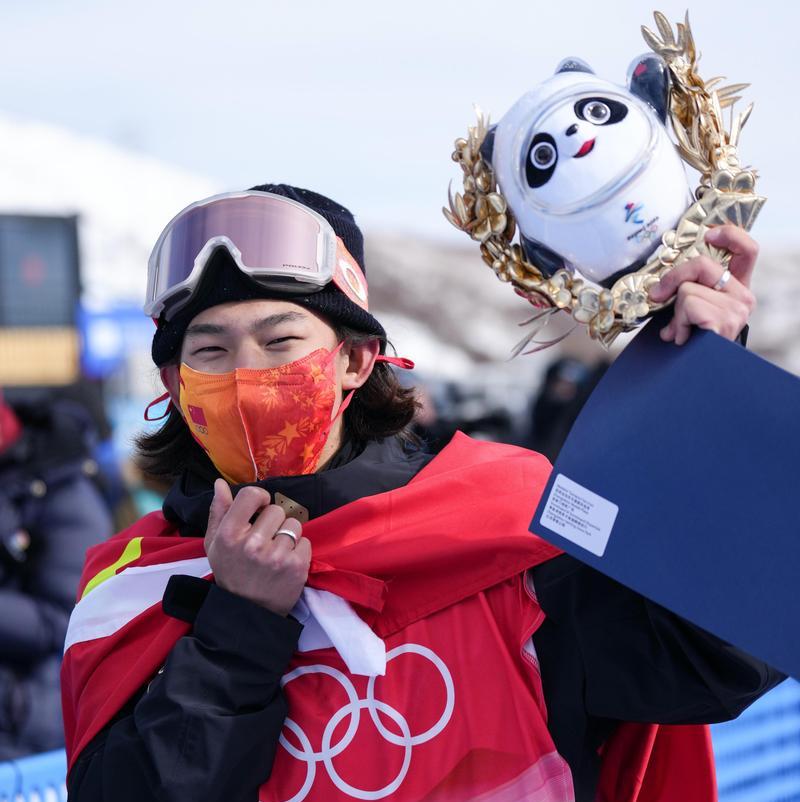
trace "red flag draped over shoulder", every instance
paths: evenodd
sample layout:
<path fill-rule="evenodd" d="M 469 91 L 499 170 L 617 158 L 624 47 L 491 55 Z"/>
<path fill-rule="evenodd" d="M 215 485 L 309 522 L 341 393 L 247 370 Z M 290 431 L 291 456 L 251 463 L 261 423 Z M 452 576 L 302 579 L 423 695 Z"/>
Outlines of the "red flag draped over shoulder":
<path fill-rule="evenodd" d="M 355 501 L 307 523 L 303 533 L 312 541 L 313 555 L 308 585 L 343 596 L 382 639 L 560 554 L 559 550 L 527 531 L 550 471 L 548 460 L 527 450 L 498 444 L 479 443 L 460 434 L 405 487 Z M 126 531 L 89 551 L 67 640 L 62 676 L 66 738 L 70 768 L 77 755 L 164 663 L 175 641 L 189 631 L 190 626 L 163 613 L 160 599 L 170 575 L 183 573 L 212 578 L 201 538 L 182 538 L 160 513 L 152 513 Z M 614 789 L 624 775 L 661 776 L 652 763 L 677 752 L 653 748 L 659 729 L 654 725 L 633 725 L 645 727 L 610 743 L 600 787 Z M 686 802 L 686 796 L 641 796 L 648 782 L 627 783 L 625 796 L 610 797 L 620 801 Z M 636 755 L 636 767 L 626 758 Z M 704 730 L 686 727 L 662 729 Z"/>
<path fill-rule="evenodd" d="M 311 540 L 314 555 L 307 584 L 343 596 L 381 637 L 515 575 L 560 553 L 556 548 L 533 535 L 527 529 L 551 468 L 546 459 L 526 450 L 498 444 L 479 443 L 460 434 L 405 487 L 357 500 L 305 524 L 303 533 Z M 175 641 L 190 630 L 188 625 L 164 614 L 159 600 L 169 576 L 178 572 L 210 577 L 201 538 L 182 538 L 160 513 L 152 513 L 129 529 L 90 550 L 79 588 L 78 603 L 68 631 L 62 678 L 67 749 L 70 762 L 162 665 Z"/>

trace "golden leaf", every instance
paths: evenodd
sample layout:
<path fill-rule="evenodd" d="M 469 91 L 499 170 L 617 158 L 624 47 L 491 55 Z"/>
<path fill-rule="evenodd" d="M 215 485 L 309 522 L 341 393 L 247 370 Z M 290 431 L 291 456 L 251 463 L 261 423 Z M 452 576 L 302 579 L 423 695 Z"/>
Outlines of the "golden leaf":
<path fill-rule="evenodd" d="M 456 228 L 461 229 L 462 227 L 459 222 L 449 209 L 442 207 L 442 211 L 447 220 Z"/>
<path fill-rule="evenodd" d="M 467 213 L 463 198 L 460 194 L 456 193 L 454 200 L 455 200 L 455 208 L 459 219 L 466 222 L 467 218 Z"/>
<path fill-rule="evenodd" d="M 696 47 L 689 20 L 688 8 L 685 13 L 684 25 L 685 37 L 684 48 L 692 64 L 695 64 L 697 57 Z"/>
<path fill-rule="evenodd" d="M 741 130 L 745 125 L 749 118 L 752 112 L 754 104 L 750 103 L 744 111 L 740 115 L 739 129 Z"/>
<path fill-rule="evenodd" d="M 729 85 L 717 90 L 717 93 L 721 99 L 746 89 L 751 85 L 748 83 L 741 83 Z M 709 89 L 709 82 L 706 82 L 706 88 Z"/>
<path fill-rule="evenodd" d="M 675 43 L 672 27 L 663 12 L 655 11 L 654 16 L 655 21 L 663 40 L 664 44 L 674 45 Z"/>
<path fill-rule="evenodd" d="M 662 49 L 662 45 L 660 41 L 652 31 L 645 26 L 641 26 L 642 35 L 649 47 L 657 53 L 660 53 Z"/>

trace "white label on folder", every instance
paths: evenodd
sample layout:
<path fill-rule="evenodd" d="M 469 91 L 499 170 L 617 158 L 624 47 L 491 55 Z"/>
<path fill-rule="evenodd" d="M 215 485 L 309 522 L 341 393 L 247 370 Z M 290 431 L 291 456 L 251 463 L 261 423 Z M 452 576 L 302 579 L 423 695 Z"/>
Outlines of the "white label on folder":
<path fill-rule="evenodd" d="M 602 556 L 606 548 L 618 511 L 618 506 L 573 481 L 562 474 L 558 474 L 552 486 L 550 494 L 541 517 L 541 523 L 545 526 L 566 539 L 598 556 Z"/>

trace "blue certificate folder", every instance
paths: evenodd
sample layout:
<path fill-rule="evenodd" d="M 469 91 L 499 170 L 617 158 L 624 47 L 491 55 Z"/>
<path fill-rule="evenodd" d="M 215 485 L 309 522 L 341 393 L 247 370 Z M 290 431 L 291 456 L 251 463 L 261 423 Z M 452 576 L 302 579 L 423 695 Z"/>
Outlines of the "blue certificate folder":
<path fill-rule="evenodd" d="M 733 343 L 709 332 L 696 331 L 682 348 L 660 341 L 656 319 L 627 347 L 596 387 L 569 434 L 530 527 L 535 533 L 584 562 L 687 619 L 787 673 L 800 678 L 800 380 Z"/>

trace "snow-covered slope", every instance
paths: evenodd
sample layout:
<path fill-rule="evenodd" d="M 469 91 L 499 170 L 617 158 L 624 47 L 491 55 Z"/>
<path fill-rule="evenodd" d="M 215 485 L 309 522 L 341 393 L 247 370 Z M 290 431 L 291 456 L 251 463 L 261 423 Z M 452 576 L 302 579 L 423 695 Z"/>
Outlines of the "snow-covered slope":
<path fill-rule="evenodd" d="M 0 212 L 79 215 L 81 253 L 86 299 L 89 303 L 125 300 L 143 301 L 146 277 L 145 268 L 151 247 L 166 222 L 187 203 L 218 190 L 211 182 L 163 164 L 151 158 L 50 126 L 0 117 Z"/>

